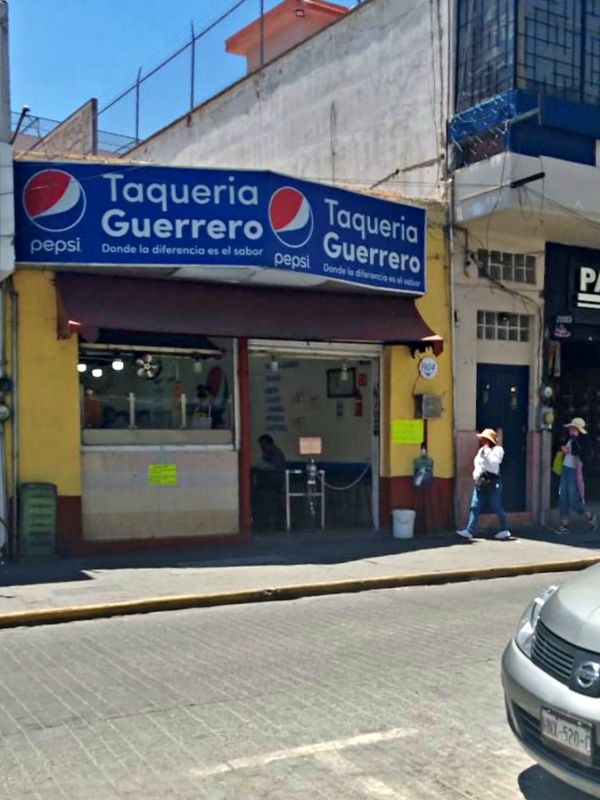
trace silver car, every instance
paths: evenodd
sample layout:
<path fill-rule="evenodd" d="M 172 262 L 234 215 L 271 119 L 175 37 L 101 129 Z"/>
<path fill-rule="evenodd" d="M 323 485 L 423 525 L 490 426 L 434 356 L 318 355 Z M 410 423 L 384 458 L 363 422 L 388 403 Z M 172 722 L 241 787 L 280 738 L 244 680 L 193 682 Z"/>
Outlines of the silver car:
<path fill-rule="evenodd" d="M 506 648 L 502 662 L 502 675 L 508 719 L 513 731 L 526 751 L 544 768 L 565 782 L 600 799 L 600 564 L 577 574 L 559 587 L 550 586 L 538 595 L 524 613 L 513 639 Z"/>

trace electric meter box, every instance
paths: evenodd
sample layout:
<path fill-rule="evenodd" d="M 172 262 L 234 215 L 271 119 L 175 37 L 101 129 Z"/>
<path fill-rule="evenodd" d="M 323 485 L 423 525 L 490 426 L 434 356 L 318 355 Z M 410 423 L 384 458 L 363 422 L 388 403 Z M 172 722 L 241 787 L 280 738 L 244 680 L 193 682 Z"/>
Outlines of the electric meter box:
<path fill-rule="evenodd" d="M 436 419 L 441 418 L 443 412 L 442 395 L 423 394 L 421 395 L 415 395 L 415 401 L 416 411 L 415 416 L 419 418 L 428 419 Z"/>

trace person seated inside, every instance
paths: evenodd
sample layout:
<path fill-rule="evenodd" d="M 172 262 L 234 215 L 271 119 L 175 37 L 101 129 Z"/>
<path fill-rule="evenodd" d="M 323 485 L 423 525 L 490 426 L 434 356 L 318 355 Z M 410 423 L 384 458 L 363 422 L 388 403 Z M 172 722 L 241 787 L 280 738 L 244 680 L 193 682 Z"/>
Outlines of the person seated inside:
<path fill-rule="evenodd" d="M 205 430 L 214 428 L 213 421 L 214 416 L 213 409 L 214 396 L 208 387 L 202 383 L 197 386 L 197 403 L 192 416 L 191 425 L 193 429 L 203 429 Z"/>
<path fill-rule="evenodd" d="M 285 456 L 282 451 L 275 443 L 271 434 L 263 434 L 258 441 L 262 455 L 253 465 L 252 496 L 253 516 L 254 528 L 258 530 L 283 530 L 285 525 L 285 494 L 284 473 L 286 466 Z"/>
<path fill-rule="evenodd" d="M 267 470 L 284 471 L 286 464 L 285 457 L 281 449 L 275 443 L 273 437 L 269 434 L 263 434 L 258 441 L 261 451 L 261 458 L 257 464 L 257 468 Z"/>

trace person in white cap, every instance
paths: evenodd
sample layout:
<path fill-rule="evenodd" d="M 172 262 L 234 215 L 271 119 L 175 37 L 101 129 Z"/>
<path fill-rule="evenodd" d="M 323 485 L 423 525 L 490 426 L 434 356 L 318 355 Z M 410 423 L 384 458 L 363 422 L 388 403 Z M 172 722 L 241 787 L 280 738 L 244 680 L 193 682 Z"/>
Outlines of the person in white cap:
<path fill-rule="evenodd" d="M 583 475 L 582 447 L 579 436 L 587 434 L 585 420 L 577 416 L 564 426 L 568 433 L 568 438 L 561 448 L 563 454 L 563 461 L 559 487 L 559 503 L 560 523 L 555 532 L 560 535 L 569 533 L 569 514 L 571 509 L 586 518 L 591 530 L 598 530 L 598 520 L 597 515 L 587 510 L 585 504 L 585 491 Z"/>
<path fill-rule="evenodd" d="M 468 522 L 466 528 L 456 531 L 457 535 L 466 540 L 472 539 L 477 528 L 478 519 L 484 505 L 487 504 L 491 512 L 496 514 L 499 521 L 500 529 L 493 537 L 498 540 L 506 540 L 511 538 L 510 532 L 507 528 L 507 519 L 502 503 L 502 488 L 500 474 L 500 467 L 504 457 L 504 449 L 499 445 L 496 431 L 489 427 L 476 435 L 480 443 L 480 447 L 474 459 L 473 479 L 475 483 L 473 491 Z"/>

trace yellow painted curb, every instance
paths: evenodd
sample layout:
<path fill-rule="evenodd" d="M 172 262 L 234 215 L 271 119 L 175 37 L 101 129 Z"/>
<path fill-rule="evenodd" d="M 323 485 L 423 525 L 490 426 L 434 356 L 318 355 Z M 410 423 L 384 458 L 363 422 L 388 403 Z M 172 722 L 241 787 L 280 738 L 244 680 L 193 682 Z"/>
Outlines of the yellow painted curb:
<path fill-rule="evenodd" d="M 220 593 L 166 596 L 127 601 L 11 612 L 0 615 L 0 628 L 41 625 L 190 608 L 202 608 L 280 600 L 288 600 L 304 597 L 357 592 L 381 589 L 444 584 L 546 573 L 580 570 L 600 562 L 600 556 L 574 560 L 418 573 L 294 585 L 282 587 Z"/>

